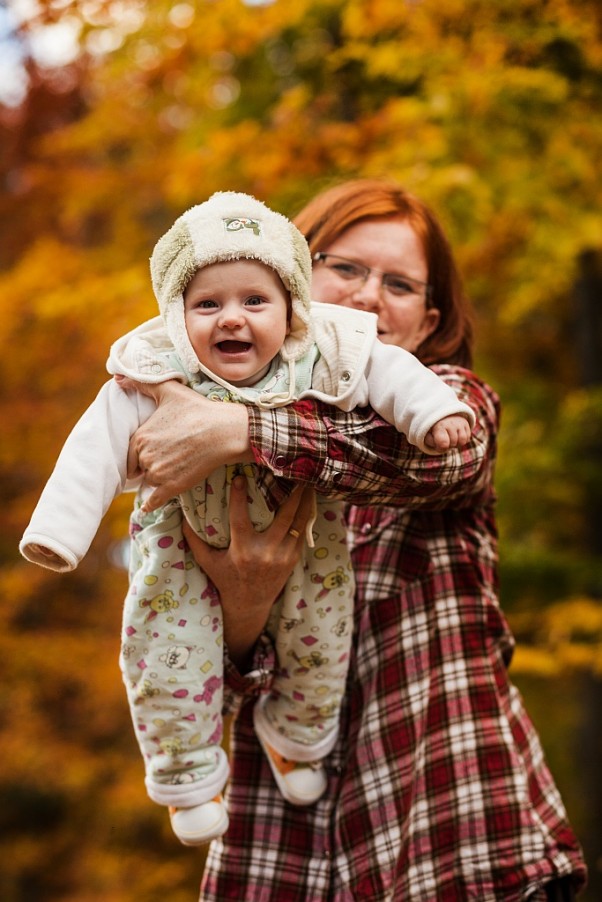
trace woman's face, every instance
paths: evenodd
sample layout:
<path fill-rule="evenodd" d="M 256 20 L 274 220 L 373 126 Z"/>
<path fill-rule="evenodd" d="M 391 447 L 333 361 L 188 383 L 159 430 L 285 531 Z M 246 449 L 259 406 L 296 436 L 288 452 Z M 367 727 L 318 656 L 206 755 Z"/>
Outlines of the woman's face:
<path fill-rule="evenodd" d="M 385 343 L 397 345 L 413 353 L 435 329 L 439 321 L 439 310 L 428 308 L 423 286 L 427 281 L 427 263 L 420 239 L 408 223 L 395 217 L 363 221 L 349 227 L 329 246 L 321 251 L 340 259 L 314 262 L 312 281 L 312 297 L 317 301 L 368 310 L 377 314 L 379 338 Z M 341 267 L 347 276 L 346 261 L 362 265 L 373 270 L 365 280 L 350 281 L 341 274 Z M 404 278 L 408 279 L 409 292 L 399 293 L 396 286 L 405 284 Z M 387 280 L 390 288 L 383 284 L 383 273 L 395 278 Z"/>

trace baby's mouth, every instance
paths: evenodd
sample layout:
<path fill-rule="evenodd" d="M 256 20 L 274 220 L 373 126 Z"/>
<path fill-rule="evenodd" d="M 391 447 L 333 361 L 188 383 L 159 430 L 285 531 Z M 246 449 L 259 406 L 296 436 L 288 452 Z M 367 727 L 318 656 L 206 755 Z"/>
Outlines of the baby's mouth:
<path fill-rule="evenodd" d="M 223 340 L 225 341 L 218 342 L 216 346 L 221 353 L 228 354 L 239 354 L 248 351 L 251 347 L 251 343 L 247 342 L 232 340 Z"/>

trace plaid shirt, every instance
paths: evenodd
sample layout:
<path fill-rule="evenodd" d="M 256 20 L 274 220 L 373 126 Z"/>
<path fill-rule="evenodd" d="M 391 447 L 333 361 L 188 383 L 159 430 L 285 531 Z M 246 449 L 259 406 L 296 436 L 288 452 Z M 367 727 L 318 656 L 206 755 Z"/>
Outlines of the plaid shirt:
<path fill-rule="evenodd" d="M 478 414 L 471 444 L 445 455 L 426 457 L 369 411 L 348 414 L 310 402 L 259 415 L 250 411 L 256 460 L 277 474 L 266 478 L 276 504 L 286 489 L 279 477 L 312 482 L 318 490 L 354 500 L 348 519 L 358 586 L 353 654 L 338 744 L 327 760 L 330 787 L 323 800 L 309 808 L 293 808 L 281 798 L 252 729 L 252 704 L 243 704 L 231 728 L 232 774 L 228 795 L 230 829 L 209 851 L 201 899 L 246 902 L 350 902 L 356 900 L 403 902 L 487 902 L 546 898 L 542 886 L 557 877 L 572 874 L 577 889 L 585 882 L 584 859 L 543 756 L 536 732 L 507 673 L 514 643 L 497 600 L 497 548 L 492 485 L 498 417 L 498 397 L 469 371 L 451 367 L 434 368 Z M 273 654 L 268 640 L 258 643 L 257 671 L 244 678 L 231 673 L 230 684 L 251 703 L 259 685 L 269 683 Z M 398 507 L 365 506 L 393 501 Z"/>

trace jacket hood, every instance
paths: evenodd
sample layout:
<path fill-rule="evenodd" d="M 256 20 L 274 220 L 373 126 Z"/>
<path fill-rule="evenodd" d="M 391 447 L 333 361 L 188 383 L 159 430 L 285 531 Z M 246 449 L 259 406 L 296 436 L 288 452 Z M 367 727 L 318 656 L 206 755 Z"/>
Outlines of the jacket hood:
<path fill-rule="evenodd" d="M 152 285 L 169 335 L 186 368 L 192 373 L 198 372 L 201 366 L 189 340 L 185 326 L 183 291 L 198 269 L 213 263 L 245 259 L 259 260 L 276 271 L 291 297 L 291 317 L 290 330 L 280 351 L 284 360 L 293 361 L 304 355 L 312 343 L 310 320 L 311 278 L 311 257 L 306 240 L 290 221 L 250 195 L 234 192 L 217 192 L 202 204 L 194 206 L 181 215 L 155 246 L 150 262 Z"/>

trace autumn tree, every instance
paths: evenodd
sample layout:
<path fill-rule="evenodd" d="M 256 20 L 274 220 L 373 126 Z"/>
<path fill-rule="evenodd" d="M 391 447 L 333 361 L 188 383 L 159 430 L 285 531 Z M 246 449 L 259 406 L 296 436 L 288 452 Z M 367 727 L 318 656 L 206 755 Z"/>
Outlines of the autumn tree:
<path fill-rule="evenodd" d="M 106 378 L 104 363 L 112 340 L 155 312 L 147 261 L 156 239 L 184 209 L 223 188 L 250 192 L 291 216 L 321 187 L 351 176 L 389 176 L 399 180 L 437 209 L 451 234 L 478 317 L 478 368 L 499 390 L 504 406 L 498 479 L 504 604 L 516 616 L 525 667 L 579 667 L 601 672 L 600 551 L 602 396 L 599 377 L 583 370 L 583 335 L 596 347 L 591 298 L 602 251 L 600 160 L 602 156 L 602 16 L 596 0 L 282 0 L 260 5 L 235 1 L 39 0 L 21 21 L 14 7 L 12 40 L 21 42 L 27 90 L 20 104 L 0 106 L 0 212 L 3 240 L 0 244 L 2 493 L 7 523 L 2 533 L 5 689 L 1 727 L 7 763 L 0 787 L 5 828 L 3 873 L 7 900 L 193 900 L 203 856 L 175 846 L 160 810 L 147 801 L 116 665 L 124 571 L 114 566 L 126 528 L 128 497 L 116 502 L 80 570 L 61 578 L 21 562 L 15 546 L 68 430 Z M 66 25 L 79 51 L 64 65 L 48 67 L 35 55 L 35 37 Z"/>

